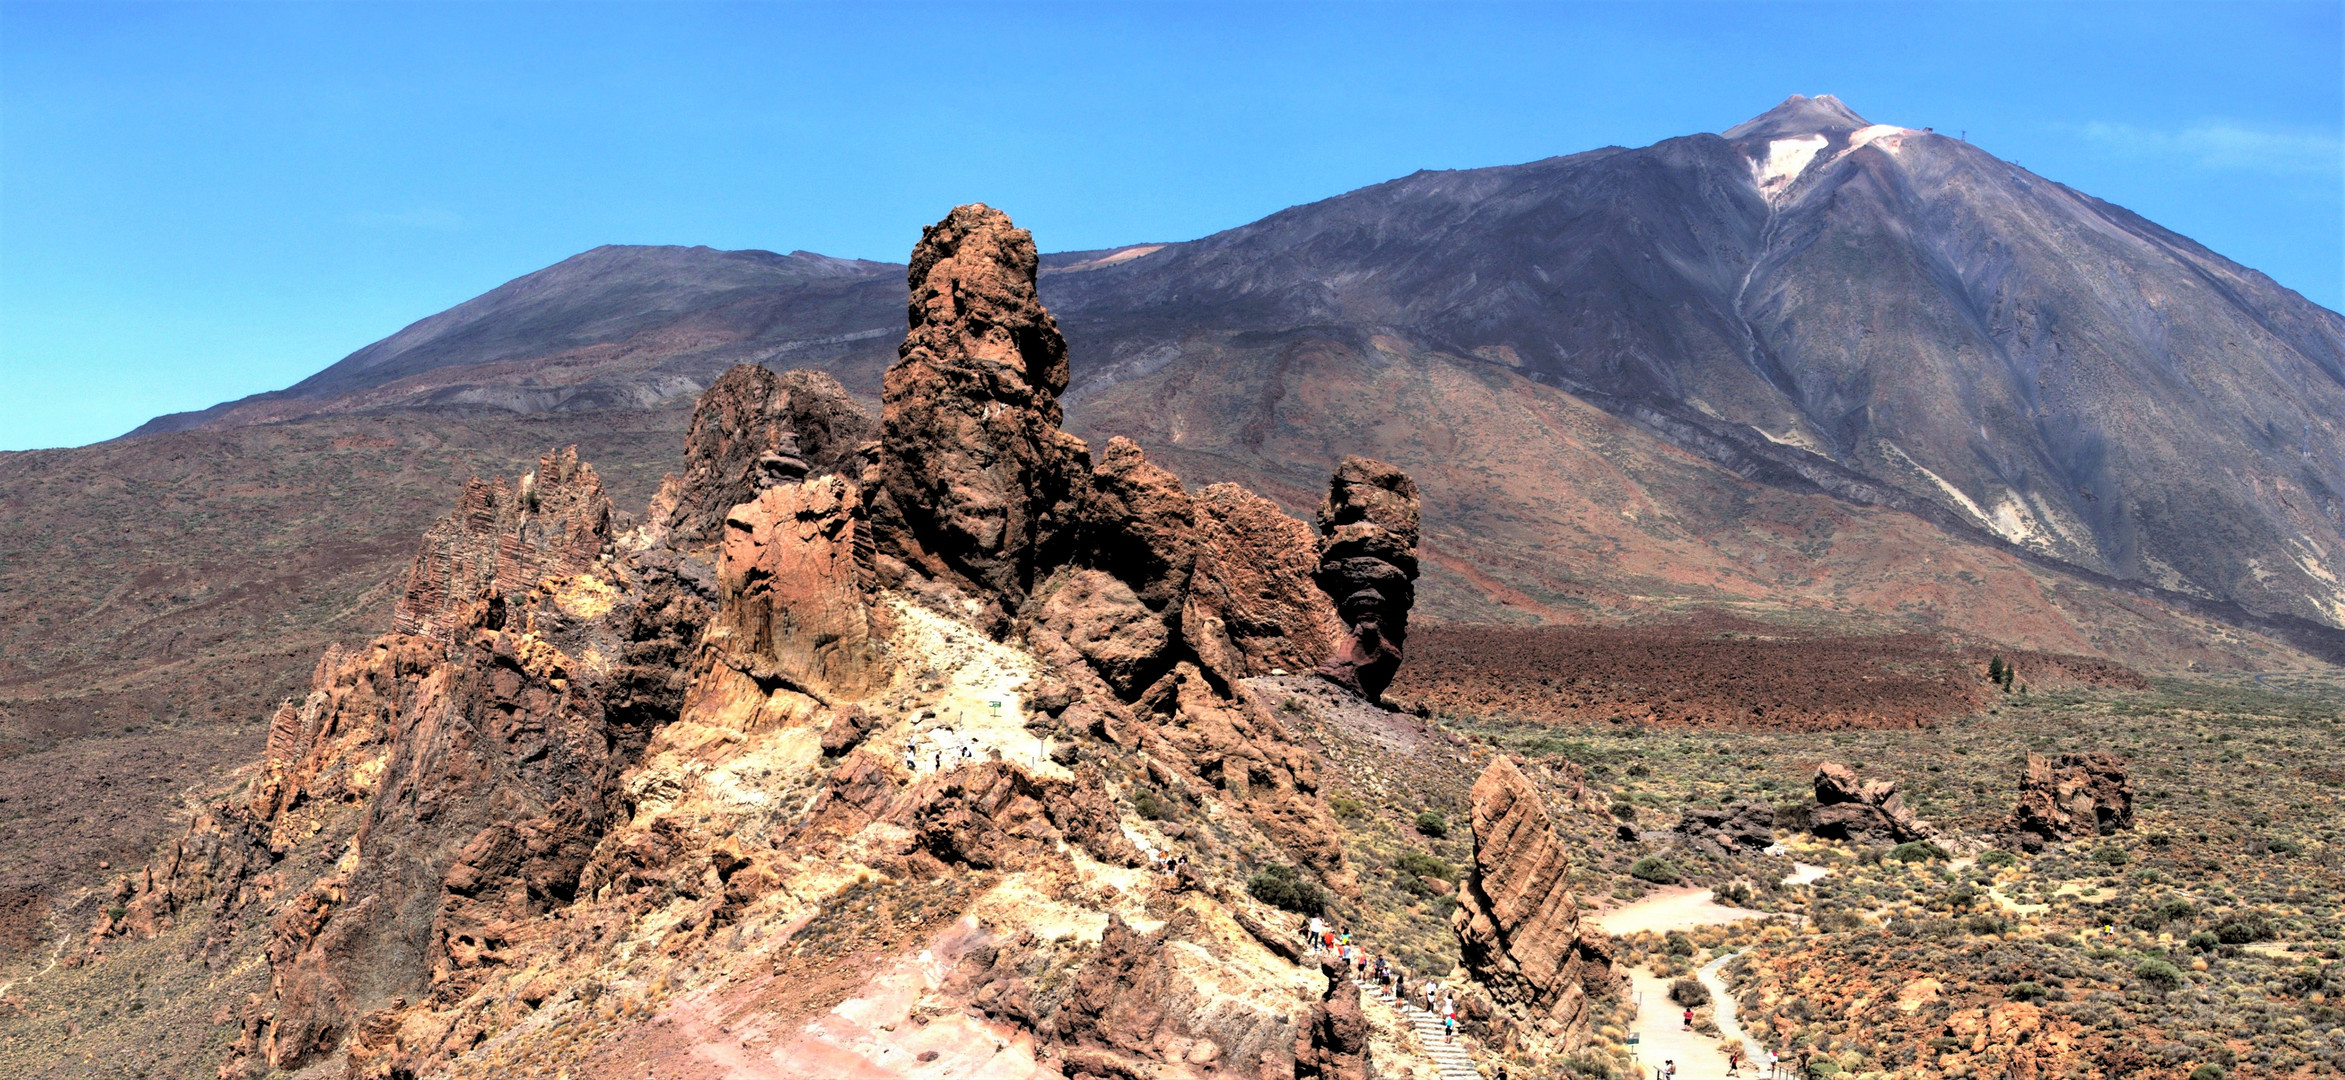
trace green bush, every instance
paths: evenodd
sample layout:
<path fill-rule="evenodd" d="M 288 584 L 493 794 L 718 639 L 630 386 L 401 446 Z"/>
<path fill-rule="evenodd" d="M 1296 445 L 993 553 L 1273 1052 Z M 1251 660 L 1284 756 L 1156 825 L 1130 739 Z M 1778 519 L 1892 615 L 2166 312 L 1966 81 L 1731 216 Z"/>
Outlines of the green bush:
<path fill-rule="evenodd" d="M 1247 891 L 1258 900 L 1282 909 L 1308 915 L 1321 913 L 1325 906 L 1325 893 L 1316 883 L 1306 878 L 1294 867 L 1282 864 L 1273 864 L 1251 875 L 1246 882 Z"/>
<path fill-rule="evenodd" d="M 1611 815 L 1618 820 L 1625 823 L 1632 823 L 1636 821 L 1638 813 L 1637 808 L 1632 804 L 1624 801 L 1612 804 L 1610 808 Z"/>
<path fill-rule="evenodd" d="M 2136 977 L 2163 990 L 2170 990 L 2180 985 L 2182 980 L 2181 972 L 2172 964 L 2160 959 L 2144 959 L 2135 969 L 2134 973 Z"/>
<path fill-rule="evenodd" d="M 1630 868 L 1631 876 L 1649 882 L 1665 885 L 1676 884 L 1679 879 L 1679 873 L 1676 867 L 1668 861 L 1657 856 L 1647 856 L 1637 860 Z"/>
<path fill-rule="evenodd" d="M 2241 945 L 2270 938 L 2275 936 L 2268 924 L 2258 915 L 2251 913 L 2240 913 L 2228 917 L 2213 931 L 2220 943 L 2228 945 Z"/>
<path fill-rule="evenodd" d="M 2206 1063 L 2195 1068 L 2189 1075 L 2188 1080 L 2227 1080 L 2227 1071 L 2220 1064 Z"/>
<path fill-rule="evenodd" d="M 1927 841 L 1913 841 L 1897 845 L 1888 852 L 1888 858 L 1907 863 L 1912 863 L 1944 859 L 1948 857 L 1946 851 L 1935 844 Z"/>
<path fill-rule="evenodd" d="M 2012 1000 L 2026 1002 L 2040 1001 L 2048 998 L 2049 993 L 2041 984 L 2031 981 L 2023 981 L 2008 988 L 2005 995 Z"/>
<path fill-rule="evenodd" d="M 2113 847 L 2104 847 L 2095 851 L 2091 857 L 2092 861 L 2104 864 L 2113 867 L 2123 866 L 2131 861 L 2130 855 L 2121 848 Z"/>
<path fill-rule="evenodd" d="M 2187 940 L 2188 947 L 2199 952 L 2211 952 L 2220 946 L 2220 939 L 2212 932 L 2202 930 L 2191 934 Z"/>
<path fill-rule="evenodd" d="M 1973 935 L 1982 936 L 2008 933 L 2011 927 L 2007 921 L 1995 915 L 1982 913 L 1970 917 L 1967 921 L 1967 928 Z"/>
<path fill-rule="evenodd" d="M 2188 900 L 2177 897 L 2166 899 L 2156 909 L 2161 917 L 2168 921 L 2184 920 L 2196 917 L 2196 908 Z"/>
<path fill-rule="evenodd" d="M 1161 820 L 1170 816 L 1170 806 L 1153 792 L 1144 789 L 1133 795 L 1133 804 L 1136 812 L 1144 819 L 1152 821 Z"/>
<path fill-rule="evenodd" d="M 1672 930 L 1665 935 L 1665 955 L 1677 957 L 1691 957 L 1696 953 L 1696 947 L 1688 936 L 1681 931 Z"/>
<path fill-rule="evenodd" d="M 1329 799 L 1330 810 L 1339 818 L 1354 819 L 1364 816 L 1365 808 L 1359 800 L 1342 796 L 1336 796 Z"/>
<path fill-rule="evenodd" d="M 1451 864 L 1427 853 L 1410 851 L 1400 855 L 1394 862 L 1396 868 L 1413 877 L 1422 878 L 1428 877 L 1453 882 L 1457 880 L 1457 871 Z"/>
<path fill-rule="evenodd" d="M 1685 1008 L 1697 1008 L 1710 1003 L 1710 993 L 1697 979 L 1680 977 L 1673 982 L 1668 993 L 1670 1000 Z"/>
<path fill-rule="evenodd" d="M 1445 818 L 1436 811 L 1428 810 L 1420 813 L 1416 818 L 1414 824 L 1416 831 L 1428 837 L 1439 838 L 1446 836 L 1448 828 Z"/>
<path fill-rule="evenodd" d="M 1979 856 L 1978 861 L 1981 866 L 1993 868 L 1998 868 L 2016 864 L 2018 860 L 2016 855 L 2011 852 L 1999 849 L 1990 849 Z"/>

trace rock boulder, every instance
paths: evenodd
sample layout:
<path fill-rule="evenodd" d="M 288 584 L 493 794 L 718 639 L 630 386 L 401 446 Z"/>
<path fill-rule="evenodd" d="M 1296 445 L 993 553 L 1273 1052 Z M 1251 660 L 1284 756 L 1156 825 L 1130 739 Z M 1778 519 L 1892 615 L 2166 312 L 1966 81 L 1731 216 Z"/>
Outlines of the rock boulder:
<path fill-rule="evenodd" d="M 1869 840 L 1900 843 L 1921 839 L 1931 834 L 1928 824 L 1917 819 L 1901 799 L 1894 781 L 1861 782 L 1854 772 L 1846 766 L 1828 762 L 1819 765 L 1814 782 L 1816 805 L 1810 820 L 1810 832 L 1822 838 L 1849 840 Z"/>
<path fill-rule="evenodd" d="M 2132 826 L 2132 785 L 2122 757 L 2106 752 L 2097 751 L 2080 754 L 2028 755 L 2019 800 L 1999 830 L 2014 838 L 2026 851 L 2040 850 L 2046 843 L 2093 835 L 2109 835 Z"/>
<path fill-rule="evenodd" d="M 1699 851 L 1721 858 L 1762 851 L 1774 843 L 1774 815 L 1772 807 L 1762 803 L 1738 803 L 1716 808 L 1691 807 L 1681 810 L 1680 818 L 1673 830 L 1685 843 Z"/>

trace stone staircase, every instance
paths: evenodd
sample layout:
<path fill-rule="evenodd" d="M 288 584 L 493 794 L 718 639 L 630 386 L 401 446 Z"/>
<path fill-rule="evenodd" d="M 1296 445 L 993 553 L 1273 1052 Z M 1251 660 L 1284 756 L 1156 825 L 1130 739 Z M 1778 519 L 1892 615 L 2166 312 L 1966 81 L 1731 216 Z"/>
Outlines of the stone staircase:
<path fill-rule="evenodd" d="M 1351 985 L 1371 998 L 1388 1006 L 1415 1032 L 1419 1043 L 1424 1048 L 1442 1080 L 1482 1080 L 1462 1037 L 1454 1042 L 1446 1040 L 1441 1017 L 1401 1000 L 1385 989 L 1351 980 Z"/>

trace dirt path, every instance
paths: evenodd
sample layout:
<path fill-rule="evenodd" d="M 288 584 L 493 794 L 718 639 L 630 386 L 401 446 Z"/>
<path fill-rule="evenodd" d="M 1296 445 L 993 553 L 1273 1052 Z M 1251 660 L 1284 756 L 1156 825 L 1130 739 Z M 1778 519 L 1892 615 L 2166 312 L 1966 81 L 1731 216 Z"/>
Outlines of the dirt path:
<path fill-rule="evenodd" d="M 1728 1076 L 1728 1058 L 1720 1040 L 1684 1028 L 1681 1007 L 1667 999 L 1670 982 L 1642 968 L 1630 971 L 1631 987 L 1639 1007 L 1633 1027 L 1636 1037 L 1635 1056 L 1644 1077 L 1657 1077 L 1666 1063 L 1675 1062 L 1679 1080 L 1714 1080 Z M 1767 917 L 1765 913 L 1719 905 L 1710 889 L 1665 889 L 1631 904 L 1592 916 L 1599 928 L 1614 936 L 1643 932 L 1664 933 Z M 1714 1020 L 1728 1045 L 1738 1041 L 1744 1048 L 1744 1064 L 1738 1076 L 1755 1078 L 1762 1075 L 1755 1063 L 1763 1060 L 1766 1049 L 1741 1030 L 1735 1018 L 1735 1003 L 1718 972 L 1733 954 L 1712 960 L 1697 972 L 1697 978 L 1711 994 Z M 1786 884 L 1808 884 L 1826 875 L 1825 868 L 1795 863 L 1795 872 Z"/>
<path fill-rule="evenodd" d="M 1697 977 L 1712 997 L 1714 1022 L 1729 1045 L 1739 1042 L 1743 1046 L 1744 1073 L 1752 1070 L 1752 1063 L 1765 1061 L 1766 1048 L 1740 1028 L 1737 1018 L 1737 1003 L 1719 973 L 1723 966 L 1738 954 L 1728 953 L 1713 960 L 1697 971 Z"/>

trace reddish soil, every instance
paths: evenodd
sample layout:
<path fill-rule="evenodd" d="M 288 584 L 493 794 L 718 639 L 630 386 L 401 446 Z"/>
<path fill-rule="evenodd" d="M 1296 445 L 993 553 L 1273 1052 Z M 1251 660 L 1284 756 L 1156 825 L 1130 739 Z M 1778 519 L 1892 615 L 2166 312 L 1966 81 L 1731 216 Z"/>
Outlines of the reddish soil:
<path fill-rule="evenodd" d="M 1793 730 L 1919 726 L 1984 708 L 1996 691 L 1984 676 L 1992 651 L 2016 664 L 2021 681 L 2036 689 L 2080 685 L 2146 689 L 2143 677 L 2111 661 L 2022 650 L 1997 650 L 1932 634 L 1830 635 L 1721 619 L 1685 623 L 1608 627 L 1519 627 L 1429 624 L 1411 633 L 1407 658 L 1388 696 L 1397 704 L 1439 712 L 1567 723 L 1635 723 L 1677 727 L 1737 726 Z"/>

